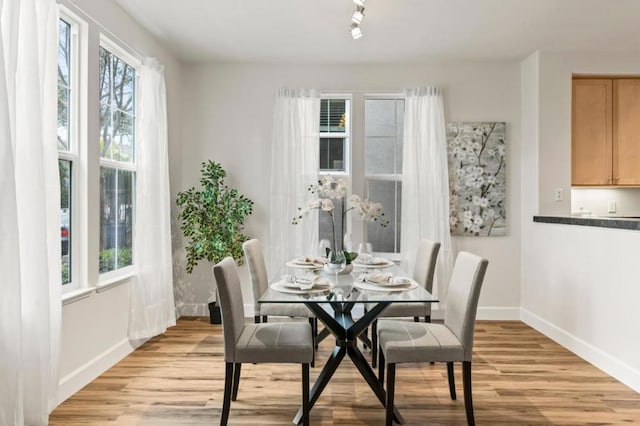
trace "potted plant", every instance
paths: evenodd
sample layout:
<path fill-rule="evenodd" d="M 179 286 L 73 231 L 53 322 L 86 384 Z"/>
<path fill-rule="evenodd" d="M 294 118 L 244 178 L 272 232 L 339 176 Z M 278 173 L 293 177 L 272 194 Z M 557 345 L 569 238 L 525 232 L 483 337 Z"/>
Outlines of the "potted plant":
<path fill-rule="evenodd" d="M 178 192 L 176 204 L 180 209 L 179 217 L 183 234 L 189 240 L 186 246 L 187 258 L 186 270 L 189 275 L 202 259 L 215 264 L 227 256 L 233 257 L 239 265 L 243 263 L 242 243 L 250 238 L 244 234 L 244 220 L 252 213 L 253 201 L 242 195 L 235 189 L 231 188 L 224 183 L 226 172 L 220 164 L 210 160 L 201 164 L 201 189 L 192 187 L 183 192 Z"/>

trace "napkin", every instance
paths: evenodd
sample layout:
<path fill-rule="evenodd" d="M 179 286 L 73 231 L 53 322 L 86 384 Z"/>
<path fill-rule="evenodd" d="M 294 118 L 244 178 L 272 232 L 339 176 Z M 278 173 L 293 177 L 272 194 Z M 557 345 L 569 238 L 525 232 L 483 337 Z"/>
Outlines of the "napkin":
<path fill-rule="evenodd" d="M 300 277 L 289 275 L 283 275 L 282 280 L 287 282 L 293 284 L 301 290 L 309 290 L 315 287 L 327 287 L 331 285 L 331 282 L 326 278 L 317 276 L 312 278 Z"/>
<path fill-rule="evenodd" d="M 371 273 L 366 276 L 366 280 L 373 283 L 388 284 L 393 277 L 393 274 L 389 273 L 386 273 L 381 272 L 377 273 Z"/>
<path fill-rule="evenodd" d="M 298 260 L 303 263 L 311 263 L 317 265 L 324 265 L 327 261 L 325 257 L 319 257 L 305 256 L 298 259 Z"/>

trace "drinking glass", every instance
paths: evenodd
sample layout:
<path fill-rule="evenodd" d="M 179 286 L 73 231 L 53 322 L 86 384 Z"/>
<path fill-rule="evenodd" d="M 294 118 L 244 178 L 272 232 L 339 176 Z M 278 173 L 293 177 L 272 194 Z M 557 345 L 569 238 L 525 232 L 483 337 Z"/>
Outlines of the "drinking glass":
<path fill-rule="evenodd" d="M 372 247 L 371 243 L 365 242 L 367 243 L 360 243 L 358 249 L 358 257 L 360 258 L 359 263 L 367 264 L 371 262 L 372 258 L 373 258 Z"/>
<path fill-rule="evenodd" d="M 342 250 L 331 250 L 328 255 L 327 261 L 326 265 L 329 271 L 334 274 L 336 278 L 337 283 L 337 276 L 340 272 L 344 270 L 346 266 L 346 258 Z"/>

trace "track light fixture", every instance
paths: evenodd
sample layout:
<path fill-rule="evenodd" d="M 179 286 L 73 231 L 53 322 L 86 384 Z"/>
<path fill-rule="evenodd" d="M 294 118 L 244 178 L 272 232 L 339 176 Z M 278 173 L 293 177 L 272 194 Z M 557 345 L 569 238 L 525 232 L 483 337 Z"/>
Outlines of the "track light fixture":
<path fill-rule="evenodd" d="M 364 5 L 366 0 L 353 0 L 356 6 L 356 10 L 353 13 L 351 17 L 352 22 L 350 28 L 351 35 L 353 39 L 357 39 L 361 38 L 363 34 L 360 25 L 364 17 L 364 9 L 365 11 Z"/>
<path fill-rule="evenodd" d="M 357 39 L 361 38 L 363 34 L 362 33 L 361 29 L 358 24 L 354 23 L 352 23 L 351 26 L 351 35 L 354 40 Z"/>

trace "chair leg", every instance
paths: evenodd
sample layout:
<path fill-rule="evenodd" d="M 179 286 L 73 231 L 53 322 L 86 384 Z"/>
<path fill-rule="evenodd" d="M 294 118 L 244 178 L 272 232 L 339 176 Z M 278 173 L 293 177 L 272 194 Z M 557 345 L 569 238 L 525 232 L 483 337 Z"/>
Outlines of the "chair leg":
<path fill-rule="evenodd" d="M 475 422 L 474 415 L 472 397 L 472 386 L 471 365 L 471 361 L 463 361 L 463 380 L 464 396 L 465 408 L 468 426 L 475 426 Z"/>
<path fill-rule="evenodd" d="M 420 319 L 419 316 L 414 316 L 413 319 L 414 317 L 414 322 L 419 322 Z"/>
<path fill-rule="evenodd" d="M 387 382 L 386 397 L 386 426 L 392 426 L 393 424 L 394 395 L 395 382 L 395 378 L 396 364 L 388 364 Z"/>
<path fill-rule="evenodd" d="M 259 324 L 260 322 L 260 317 L 259 315 L 255 315 L 254 318 L 254 322 L 255 324 Z"/>
<path fill-rule="evenodd" d="M 302 366 L 302 397 L 303 419 L 303 426 L 309 426 L 310 422 L 309 415 L 310 415 L 309 410 L 309 364 L 304 363 Z"/>
<path fill-rule="evenodd" d="M 431 321 L 431 316 L 429 315 L 425 315 L 424 319 L 425 321 L 425 323 L 430 323 Z"/>
<path fill-rule="evenodd" d="M 384 354 L 380 348 L 377 349 L 379 349 L 378 362 L 378 379 L 380 383 L 384 386 L 385 365 L 386 361 L 385 360 Z"/>
<path fill-rule="evenodd" d="M 311 327 L 312 333 L 313 351 L 313 355 L 311 363 L 311 368 L 315 367 L 315 360 L 316 344 L 315 344 L 317 337 L 317 333 L 314 327 L 314 324 L 316 319 L 314 318 L 308 318 L 309 323 Z"/>
<path fill-rule="evenodd" d="M 262 321 L 263 323 L 267 323 L 267 318 L 269 318 L 265 315 L 263 316 L 262 317 Z"/>
<path fill-rule="evenodd" d="M 452 362 L 447 362 L 447 371 L 449 387 L 450 392 L 450 396 L 452 400 L 456 400 L 457 399 L 455 386 L 454 369 L 454 363 Z"/>
<path fill-rule="evenodd" d="M 378 348 L 377 339 L 377 320 L 373 320 L 371 327 L 372 333 L 372 340 L 371 338 L 372 345 L 371 349 L 372 353 L 372 367 L 374 368 L 376 367 L 377 359 L 377 352 Z"/>
<path fill-rule="evenodd" d="M 230 406 L 232 390 L 234 364 L 226 361 L 225 376 L 225 381 L 222 411 L 220 423 L 221 426 L 226 426 L 228 421 Z"/>
<path fill-rule="evenodd" d="M 234 366 L 233 388 L 232 391 L 232 401 L 236 401 L 238 392 L 240 377 L 241 367 L 242 363 L 235 363 Z"/>

